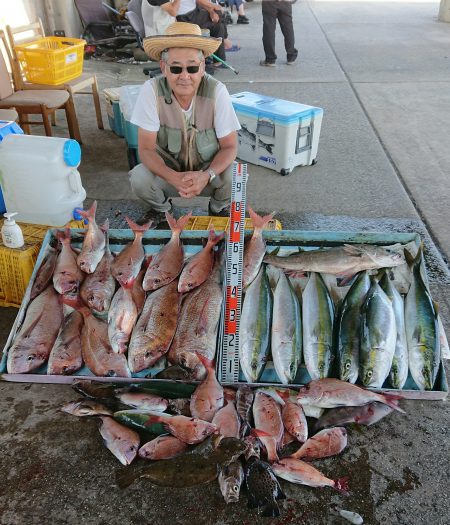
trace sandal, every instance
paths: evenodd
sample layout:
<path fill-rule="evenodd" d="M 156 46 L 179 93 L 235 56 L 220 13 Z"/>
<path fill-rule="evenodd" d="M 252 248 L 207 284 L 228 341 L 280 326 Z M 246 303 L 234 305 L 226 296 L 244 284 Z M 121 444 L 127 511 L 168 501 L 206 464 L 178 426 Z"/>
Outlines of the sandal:
<path fill-rule="evenodd" d="M 236 52 L 240 50 L 241 48 L 241 47 L 237 45 L 233 45 L 233 46 L 227 49 L 228 48 L 225 48 L 225 52 Z"/>

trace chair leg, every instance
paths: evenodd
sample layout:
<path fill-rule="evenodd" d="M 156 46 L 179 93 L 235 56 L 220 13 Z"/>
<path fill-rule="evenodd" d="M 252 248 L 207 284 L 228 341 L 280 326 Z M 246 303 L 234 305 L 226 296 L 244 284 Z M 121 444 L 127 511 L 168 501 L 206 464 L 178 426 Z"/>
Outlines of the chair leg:
<path fill-rule="evenodd" d="M 69 98 L 64 106 L 65 111 L 69 130 L 70 138 L 77 140 L 81 145 L 82 143 L 81 136 L 78 122 L 72 97 Z"/>
<path fill-rule="evenodd" d="M 56 126 L 56 110 L 51 113 L 51 122 L 52 126 Z"/>
<path fill-rule="evenodd" d="M 30 126 L 28 123 L 29 115 L 24 113 L 19 113 L 19 124 L 25 134 L 29 135 L 31 134 L 30 130 Z"/>
<path fill-rule="evenodd" d="M 98 129 L 104 129 L 103 121 L 102 118 L 100 101 L 99 96 L 98 86 L 96 76 L 94 76 L 94 80 L 92 86 L 92 90 L 93 96 L 96 115 L 97 121 Z"/>
<path fill-rule="evenodd" d="M 51 113 L 47 107 L 48 106 L 42 105 L 41 106 L 41 112 L 45 131 L 46 135 L 50 137 L 52 136 L 52 132 L 50 123 L 49 118 L 51 114 Z"/>

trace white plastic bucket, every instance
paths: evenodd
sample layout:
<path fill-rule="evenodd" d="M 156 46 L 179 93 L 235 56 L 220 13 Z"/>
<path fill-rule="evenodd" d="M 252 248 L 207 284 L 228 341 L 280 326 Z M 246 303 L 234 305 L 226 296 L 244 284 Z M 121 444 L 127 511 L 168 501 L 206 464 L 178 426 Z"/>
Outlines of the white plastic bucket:
<path fill-rule="evenodd" d="M 80 174 L 77 169 L 81 159 L 81 152 L 79 144 L 73 140 L 60 138 L 10 134 L 6 136 L 0 144 L 0 184 L 2 188 L 4 201 L 8 212 L 18 212 L 18 219 L 22 222 L 55 226 L 62 226 L 72 219 L 73 210 L 77 207 L 82 207 L 86 194 L 81 182 Z"/>

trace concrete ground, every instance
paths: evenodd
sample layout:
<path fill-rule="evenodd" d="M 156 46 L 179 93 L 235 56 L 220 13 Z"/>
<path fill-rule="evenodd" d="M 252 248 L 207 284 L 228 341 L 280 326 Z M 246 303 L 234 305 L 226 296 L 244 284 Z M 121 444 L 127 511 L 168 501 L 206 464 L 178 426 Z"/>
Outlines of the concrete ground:
<path fill-rule="evenodd" d="M 248 201 L 258 212 L 275 210 L 285 229 L 336 230 L 419 231 L 427 243 L 432 292 L 439 305 L 448 334 L 450 316 L 450 276 L 447 261 L 450 255 L 450 218 L 448 174 L 450 170 L 450 118 L 450 24 L 437 22 L 439 3 L 435 1 L 298 1 L 293 8 L 299 60 L 294 67 L 286 67 L 281 35 L 277 32 L 278 67 L 264 69 L 257 64 L 263 58 L 261 5 L 249 2 L 245 7 L 252 24 L 228 27 L 233 41 L 242 46 L 241 52 L 229 54 L 229 62 L 240 71 L 238 76 L 224 69 L 215 76 L 226 83 L 231 93 L 252 91 L 325 108 L 317 166 L 298 168 L 288 178 L 263 168 L 249 165 Z M 196 489 L 177 490 L 156 488 L 143 480 L 122 492 L 114 484 L 114 473 L 121 466 L 103 446 L 95 422 L 72 418 L 57 411 L 62 404 L 77 397 L 68 386 L 0 383 L 0 446 L 3 454 L 0 464 L 0 519 L 1 525 L 56 524 L 151 524 L 155 523 L 220 525 L 241 523 L 318 524 L 346 523 L 330 514 L 333 505 L 360 513 L 367 524 L 444 525 L 450 523 L 448 442 L 450 420 L 446 402 L 402 401 L 408 415 L 394 414 L 372 427 L 349 431 L 349 446 L 341 456 L 320 462 L 320 468 L 332 478 L 349 475 L 351 494 L 346 498 L 329 489 L 313 489 L 281 483 L 289 498 L 281 504 L 282 516 L 272 521 L 247 510 L 245 494 L 240 503 L 226 506 L 215 483 Z M 129 190 L 125 142 L 108 130 L 97 131 L 90 97 L 78 97 L 76 101 L 83 140 L 83 159 L 80 170 L 89 199 L 99 199 L 101 216 L 113 216 L 125 208 L 140 211 Z M 101 88 L 145 81 L 141 66 L 90 61 L 84 69 L 97 73 Z M 4 343 L 18 310 L 4 307 L 0 316 L 0 343 Z M 62 115 L 55 134 L 66 136 Z"/>

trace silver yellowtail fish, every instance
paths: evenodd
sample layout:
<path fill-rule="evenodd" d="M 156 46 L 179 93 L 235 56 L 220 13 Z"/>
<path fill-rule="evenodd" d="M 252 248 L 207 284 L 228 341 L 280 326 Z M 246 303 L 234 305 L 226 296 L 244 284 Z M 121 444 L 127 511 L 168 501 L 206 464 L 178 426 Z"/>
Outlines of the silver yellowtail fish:
<path fill-rule="evenodd" d="M 397 334 L 394 310 L 391 302 L 374 277 L 371 277 L 371 286 L 361 310 L 360 345 L 360 379 L 365 387 L 381 388 L 390 371 L 395 351 Z"/>
<path fill-rule="evenodd" d="M 284 269 L 296 271 L 326 273 L 337 275 L 353 275 L 361 271 L 365 270 L 397 266 L 405 263 L 404 255 L 398 251 L 379 246 L 371 245 L 346 245 L 324 249 L 304 251 L 284 257 L 272 255 L 265 255 L 264 262 Z"/>
<path fill-rule="evenodd" d="M 248 382 L 257 382 L 263 371 L 269 356 L 270 336 L 273 300 L 269 282 L 264 265 L 263 264 L 257 276 L 247 289 L 244 300 L 242 309 L 240 327 L 240 363 L 243 374 Z"/>
<path fill-rule="evenodd" d="M 328 376 L 333 358 L 333 335 L 334 313 L 334 305 L 327 288 L 320 274 L 312 272 L 303 293 L 302 315 L 303 333 L 303 345 L 305 365 L 312 379 L 317 379 L 324 378 Z"/>
<path fill-rule="evenodd" d="M 274 293 L 272 326 L 271 337 L 271 349 L 274 366 L 279 379 L 284 384 L 292 383 L 296 376 L 301 359 L 302 345 L 302 337 L 301 314 L 299 301 L 289 280 L 285 275 L 283 271 L 279 270 L 279 278 Z"/>
<path fill-rule="evenodd" d="M 410 288 L 405 299 L 405 325 L 409 358 L 409 370 L 418 388 L 422 390 L 432 390 L 435 382 L 440 363 L 439 327 L 437 317 L 437 309 L 423 280 L 421 273 L 422 250 L 418 251 L 417 257 L 410 263 L 413 276 Z"/>
<path fill-rule="evenodd" d="M 388 272 L 385 272 L 379 282 L 381 287 L 391 301 L 394 313 L 396 324 L 396 341 L 395 350 L 389 377 L 390 383 L 393 388 L 402 389 L 408 377 L 408 353 L 405 328 L 404 299 L 392 283 L 389 278 Z"/>
<path fill-rule="evenodd" d="M 339 376 L 341 380 L 354 383 L 358 380 L 359 364 L 360 338 L 360 309 L 370 288 L 370 279 L 366 271 L 360 273 L 348 291 L 344 299 L 340 308 L 337 320 L 337 356 L 339 363 Z"/>

